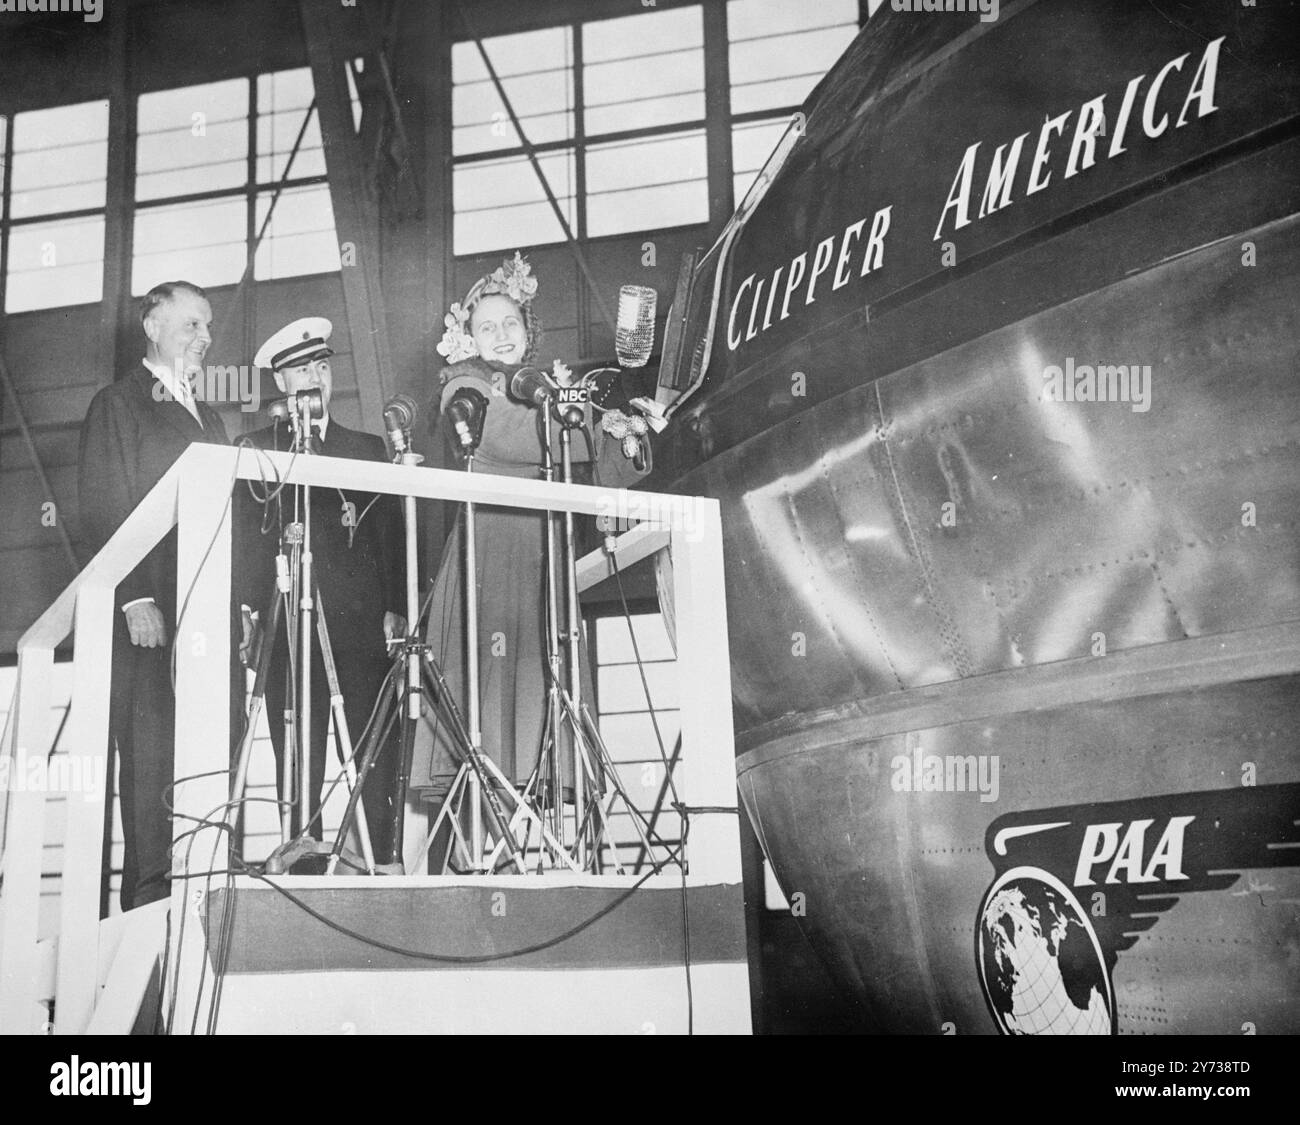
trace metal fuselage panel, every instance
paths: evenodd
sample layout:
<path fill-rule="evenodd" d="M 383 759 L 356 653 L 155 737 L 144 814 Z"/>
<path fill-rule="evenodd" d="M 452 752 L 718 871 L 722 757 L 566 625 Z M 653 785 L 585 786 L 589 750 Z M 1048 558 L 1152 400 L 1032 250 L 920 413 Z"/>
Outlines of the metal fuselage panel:
<path fill-rule="evenodd" d="M 733 658 L 733 694 L 748 747 L 766 722 L 860 698 L 997 671 L 1300 618 L 1300 540 L 1295 523 L 1300 445 L 1300 293 L 1300 224 L 1289 218 L 1168 262 L 851 390 L 717 456 L 685 478 L 685 487 L 724 499 L 730 626 L 740 639 Z M 1044 367 L 1073 365 L 1139 368 L 1148 403 L 1043 401 Z M 1270 268 L 1241 268 L 1241 241 L 1252 241 Z"/>
<path fill-rule="evenodd" d="M 660 481 L 722 500 L 742 795 L 785 890 L 810 896 L 805 929 L 841 980 L 857 988 L 886 1028 L 995 1030 L 970 943 L 993 868 L 984 835 L 1004 814 L 1238 788 L 1253 745 L 1268 748 L 1260 784 L 1300 780 L 1294 678 L 1275 676 L 1074 707 L 1023 707 L 973 723 L 895 722 L 892 734 L 846 739 L 838 719 L 869 702 L 989 675 L 1300 621 L 1300 155 L 1297 68 L 1286 60 L 1297 8 L 1159 12 L 1160 4 L 1041 2 L 1006 6 L 999 22 L 882 9 L 808 103 L 806 133 L 738 238 L 725 268 L 712 360 L 699 396 L 680 410 L 658 456 Z M 1222 887 L 1180 897 L 1153 938 L 1107 951 L 1120 1030 L 1233 1031 L 1234 1007 L 1212 1016 L 1222 988 L 1294 1031 L 1300 986 L 1284 950 L 1296 948 L 1294 868 L 1278 868 L 1261 900 Z M 891 762 L 921 747 L 924 756 L 1000 755 L 998 797 L 892 789 Z M 1212 950 L 1193 936 L 1209 925 L 1225 942 Z M 799 742 L 798 754 L 764 754 L 779 739 Z M 1105 822 L 1086 839 L 1094 851 L 1110 840 Z"/>
<path fill-rule="evenodd" d="M 788 897 L 799 894 L 807 935 L 840 982 L 862 998 L 878 1030 L 920 1034 L 991 1034 L 1000 1026 L 981 989 L 976 948 L 983 904 L 1001 865 L 987 830 L 1005 818 L 1052 824 L 1071 821 L 1089 843 L 1065 845 L 1058 864 L 1031 849 L 1066 827 L 1023 839 L 1031 866 L 1057 875 L 1099 936 L 1121 1034 L 1240 1034 L 1248 1026 L 1262 1035 L 1300 1032 L 1299 926 L 1300 868 L 1269 865 L 1295 860 L 1267 847 L 1294 831 L 1300 786 L 1278 787 L 1291 828 L 1237 855 L 1217 836 L 1250 834 L 1255 809 L 1207 813 L 1189 794 L 1252 798 L 1240 784 L 1246 762 L 1264 779 L 1295 778 L 1295 731 L 1300 728 L 1300 677 L 1289 676 L 1148 697 L 1012 713 L 931 729 L 808 747 L 752 765 L 741 758 L 740 790 Z M 1196 814 L 1174 874 L 1157 868 L 1150 884 L 1142 883 L 1170 821 Z M 954 759 L 964 763 L 967 786 L 916 792 L 917 762 L 943 761 L 948 784 Z M 1115 864 L 1134 824 L 1152 820 L 1126 863 Z M 1136 807 L 1114 813 L 1108 804 L 1123 796 Z M 1097 826 L 1114 825 L 1112 852 Z"/>

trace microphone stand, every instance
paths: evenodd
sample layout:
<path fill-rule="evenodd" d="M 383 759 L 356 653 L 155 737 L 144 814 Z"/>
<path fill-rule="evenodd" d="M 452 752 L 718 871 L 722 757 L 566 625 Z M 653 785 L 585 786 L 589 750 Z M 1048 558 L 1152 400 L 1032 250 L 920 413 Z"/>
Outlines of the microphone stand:
<path fill-rule="evenodd" d="M 546 526 L 545 551 L 546 591 L 546 659 L 550 673 L 548 678 L 546 724 L 543 734 L 544 764 L 549 783 L 543 782 L 541 797 L 544 815 L 549 812 L 553 833 L 563 839 L 563 797 L 562 774 L 559 758 L 559 735 L 562 719 L 559 685 L 561 681 L 561 657 L 559 641 L 559 605 L 555 566 L 557 552 L 554 513 L 548 510 L 545 514 Z M 540 416 L 543 456 L 543 480 L 553 482 L 555 478 L 555 465 L 550 423 L 550 395 L 543 400 Z"/>
<path fill-rule="evenodd" d="M 417 502 L 414 496 L 408 494 L 403 497 L 405 564 L 405 599 L 408 634 L 402 655 L 405 672 L 405 719 L 402 723 L 397 780 L 393 803 L 392 826 L 393 854 L 400 859 L 405 828 L 405 805 L 416 726 L 421 716 L 422 683 L 421 656 L 417 638 L 420 615 L 418 587 L 418 543 Z M 399 426 L 389 432 L 394 446 L 396 463 L 406 466 L 418 466 L 425 458 L 410 448 L 406 431 Z"/>
<path fill-rule="evenodd" d="M 311 780 L 311 648 L 314 602 L 311 505 L 312 487 L 305 484 L 300 487 L 303 534 L 301 551 L 300 590 L 298 728 L 298 832 L 305 830 L 310 808 Z M 300 396 L 295 403 L 298 420 L 296 437 L 302 453 L 311 455 L 311 406 L 309 396 Z"/>
<path fill-rule="evenodd" d="M 581 653 L 581 617 L 576 575 L 576 540 L 574 512 L 564 511 L 562 540 L 557 550 L 554 514 L 548 510 L 545 545 L 548 686 L 542 745 L 534 775 L 548 773 L 552 815 L 563 824 L 563 795 L 561 757 L 562 732 L 567 724 L 571 735 L 571 761 L 573 772 L 574 830 L 569 856 L 564 858 L 582 871 L 599 865 L 600 853 L 595 822 L 605 823 L 605 813 L 597 794 L 588 792 L 588 777 L 595 787 L 596 775 L 588 757 L 587 736 L 582 720 Z M 560 422 L 561 471 L 563 483 L 573 483 L 572 431 L 584 424 L 583 410 L 556 402 L 552 393 L 539 394 L 543 477 L 553 481 L 555 469 L 551 416 Z M 563 568 L 565 609 L 561 626 L 557 564 Z M 540 785 L 544 802 L 548 795 L 546 781 Z M 561 634 L 567 659 L 561 659 Z"/>
<path fill-rule="evenodd" d="M 298 649 L 300 623 L 294 608 L 301 604 L 301 559 L 304 527 L 301 518 L 301 489 L 296 485 L 293 490 L 294 503 L 293 518 L 283 533 L 283 544 L 288 547 L 288 601 L 284 608 L 286 634 L 287 660 L 284 672 L 286 684 L 284 707 L 279 721 L 283 724 L 283 735 L 279 782 L 281 833 L 281 848 L 287 848 L 299 831 L 299 806 L 295 797 L 299 747 L 297 732 L 298 688 L 294 671 L 294 656 Z M 300 413 L 295 399 L 290 405 L 288 414 L 291 430 L 290 450 L 296 455 L 303 449 Z M 268 647 L 274 644 L 274 635 L 264 635 L 264 642 Z"/>
<path fill-rule="evenodd" d="M 466 681 L 469 741 L 474 755 L 482 754 L 479 647 L 478 642 L 478 607 L 476 528 L 476 506 L 471 500 L 465 503 L 465 531 L 463 549 L 464 588 L 466 599 Z M 480 776 L 477 769 L 468 776 L 471 814 L 471 862 L 476 871 L 483 871 Z M 465 473 L 473 473 L 475 447 L 466 449 Z"/>
<path fill-rule="evenodd" d="M 300 613 L 296 619 L 290 608 L 284 616 L 288 652 L 299 654 L 298 676 L 289 678 L 292 689 L 283 715 L 286 729 L 281 776 L 281 843 L 264 864 L 268 874 L 287 871 L 299 856 L 324 852 L 324 846 L 308 837 L 307 828 L 311 820 L 311 673 L 312 627 L 314 617 L 330 698 L 330 706 L 347 784 L 355 799 L 360 793 L 341 685 L 338 676 L 321 593 L 313 575 L 311 544 L 311 485 L 295 486 L 295 518 L 285 531 L 282 544 L 290 550 L 287 564 L 278 561 L 258 660 L 253 695 L 231 791 L 231 804 L 227 820 L 232 826 L 246 787 L 248 763 L 257 717 L 262 710 L 265 688 L 281 614 L 281 598 L 298 602 Z M 288 412 L 293 432 L 292 451 L 310 455 L 311 397 L 303 393 Z M 366 871 L 375 874 L 375 864 L 364 807 L 355 808 L 356 826 Z M 333 874 L 341 847 L 331 855 L 327 873 Z M 298 772 L 298 800 L 292 800 L 295 765 Z M 349 824 L 346 817 L 340 835 L 340 842 Z"/>
<path fill-rule="evenodd" d="M 418 639 L 420 623 L 432 600 L 432 588 L 423 607 L 418 607 L 417 532 L 417 506 L 414 496 L 405 496 L 408 634 L 385 685 L 365 745 L 360 773 L 362 784 L 393 722 L 400 716 L 402 724 L 402 748 L 394 822 L 394 847 L 400 849 L 404 830 L 404 803 L 410 778 L 411 754 L 423 700 L 445 717 L 458 771 L 420 852 L 410 860 L 413 867 L 425 859 L 445 818 L 453 837 L 443 862 L 444 873 L 456 843 L 474 871 L 487 874 L 495 870 L 502 853 L 520 874 L 527 874 L 522 852 L 513 834 L 520 819 L 537 824 L 547 844 L 562 852 L 561 845 L 493 761 L 483 753 L 479 691 L 477 576 L 475 505 L 468 504 L 462 562 L 466 592 L 468 723 L 462 716 L 442 670 L 427 644 Z M 401 464 L 419 464 L 423 458 L 409 451 L 407 437 L 399 431 L 390 434 Z M 466 799 L 470 800 L 471 841 L 466 845 L 460 816 Z M 484 852 L 484 816 L 495 841 L 491 854 Z M 344 822 L 359 798 L 360 786 L 354 791 Z M 467 469 L 472 469 L 474 450 L 466 445 Z M 509 817 L 502 801 L 502 794 L 515 806 Z"/>
<path fill-rule="evenodd" d="M 574 512 L 566 508 L 563 517 L 563 564 L 566 587 L 566 609 L 567 675 L 569 696 L 575 715 L 581 711 L 580 619 L 576 573 L 576 550 Z M 586 801 L 582 731 L 573 723 L 574 812 L 575 816 L 575 859 L 580 869 L 586 869 L 588 861 Z M 572 457 L 572 430 L 583 423 L 581 411 L 565 410 L 559 415 L 562 424 L 560 436 L 562 479 L 565 484 L 573 484 Z M 547 423 L 548 437 L 550 426 L 548 417 Z"/>
<path fill-rule="evenodd" d="M 573 511 L 565 511 L 561 558 L 557 554 L 552 513 L 547 512 L 546 558 L 548 667 L 550 671 L 544 744 L 535 772 L 549 771 L 557 791 L 560 783 L 559 754 L 560 733 L 566 721 L 571 731 L 574 778 L 575 827 L 572 854 L 560 859 L 578 870 L 599 870 L 603 865 L 603 849 L 609 832 L 608 809 L 602 795 L 601 777 L 607 777 L 611 791 L 609 800 L 622 799 L 644 848 L 651 848 L 642 817 L 619 779 L 616 768 L 582 694 L 581 614 L 576 572 L 576 523 Z M 540 397 L 544 478 L 554 479 L 554 459 L 551 426 L 552 411 L 560 423 L 561 465 L 563 482 L 573 484 L 572 432 L 585 424 L 584 413 L 577 405 L 557 403 L 550 394 Z M 564 634 L 568 674 L 560 676 L 557 560 L 563 566 L 565 578 L 565 613 Z M 614 870 L 624 872 L 616 841 L 609 837 Z M 555 809 L 561 814 L 562 795 L 555 793 Z"/>

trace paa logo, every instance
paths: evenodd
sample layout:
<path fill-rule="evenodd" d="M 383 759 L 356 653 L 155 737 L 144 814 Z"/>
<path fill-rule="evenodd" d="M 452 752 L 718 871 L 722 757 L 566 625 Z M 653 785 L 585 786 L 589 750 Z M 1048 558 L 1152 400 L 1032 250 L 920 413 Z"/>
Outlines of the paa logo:
<path fill-rule="evenodd" d="M 1226 890 L 1237 883 L 1243 870 L 1297 865 L 1296 809 L 1300 807 L 1300 783 L 1205 792 L 1015 813 L 995 819 L 986 832 L 985 849 L 996 874 L 981 903 L 975 931 L 975 961 L 989 1011 L 1003 1034 L 1117 1034 L 1117 1014 L 1112 975 L 1119 954 L 1129 949 L 1188 893 Z M 1098 891 L 1105 896 L 1102 910 L 1088 910 Z"/>

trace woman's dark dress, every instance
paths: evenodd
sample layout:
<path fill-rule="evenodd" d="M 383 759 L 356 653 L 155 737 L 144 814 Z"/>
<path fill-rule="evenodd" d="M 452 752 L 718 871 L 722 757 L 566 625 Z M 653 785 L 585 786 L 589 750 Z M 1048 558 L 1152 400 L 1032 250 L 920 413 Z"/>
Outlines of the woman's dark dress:
<path fill-rule="evenodd" d="M 545 517 L 540 513 L 490 506 L 476 507 L 476 534 L 479 598 L 480 693 L 483 749 L 521 789 L 538 761 L 546 707 L 545 642 Z M 540 480 L 542 458 L 537 409 L 516 402 L 504 393 L 517 366 L 504 366 L 473 358 L 444 369 L 441 406 L 466 377 L 482 382 L 489 403 L 473 472 Z M 465 604 L 463 596 L 463 507 L 445 546 L 435 584 L 426 638 L 466 719 Z M 410 778 L 413 789 L 427 789 L 434 798 L 447 789 L 457 768 L 445 722 L 427 708 L 417 731 Z M 596 427 L 594 437 L 597 454 L 596 482 L 609 487 L 625 487 L 640 476 L 617 442 Z M 574 432 L 571 453 L 583 483 L 592 483 L 589 450 L 581 434 Z M 552 432 L 559 480 L 559 425 Z M 591 690 L 584 652 L 584 693 Z M 565 769 L 563 784 L 571 785 L 571 769 Z M 560 760 L 568 767 L 571 755 L 563 753 Z"/>

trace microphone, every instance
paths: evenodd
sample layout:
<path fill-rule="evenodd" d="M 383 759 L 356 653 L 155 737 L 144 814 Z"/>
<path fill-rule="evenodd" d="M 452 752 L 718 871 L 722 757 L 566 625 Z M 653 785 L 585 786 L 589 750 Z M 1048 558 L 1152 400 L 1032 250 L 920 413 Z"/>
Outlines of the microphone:
<path fill-rule="evenodd" d="M 618 362 L 623 368 L 633 368 L 645 366 L 649 359 L 654 343 L 654 323 L 658 292 L 653 288 L 644 286 L 624 285 L 620 290 L 616 320 L 615 345 Z"/>
<path fill-rule="evenodd" d="M 291 409 L 294 413 L 299 414 L 307 421 L 312 421 L 324 418 L 325 411 L 323 395 L 319 388 L 308 388 L 290 396 L 288 401 L 292 403 Z"/>
<path fill-rule="evenodd" d="M 510 396 L 518 401 L 532 405 L 541 406 L 553 395 L 556 389 L 548 376 L 536 367 L 523 367 L 512 376 L 509 389 Z"/>
<path fill-rule="evenodd" d="M 390 441 L 395 451 L 399 453 L 404 452 L 409 444 L 405 433 L 412 427 L 418 408 L 416 402 L 407 394 L 397 394 L 386 403 L 383 410 L 383 417 Z"/>
<path fill-rule="evenodd" d="M 452 423 L 462 448 L 471 450 L 476 447 L 481 436 L 481 429 L 487 406 L 487 400 L 484 394 L 470 387 L 461 387 L 454 393 L 445 406 L 443 412 Z"/>
<path fill-rule="evenodd" d="M 276 423 L 290 419 L 291 413 L 290 400 L 286 398 L 273 401 L 268 408 L 268 415 Z"/>

